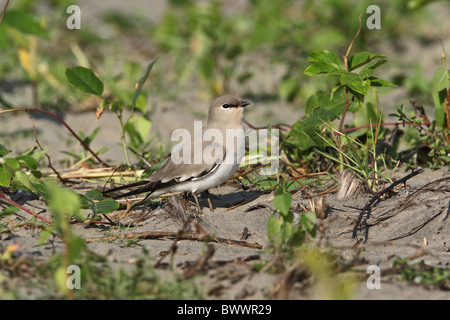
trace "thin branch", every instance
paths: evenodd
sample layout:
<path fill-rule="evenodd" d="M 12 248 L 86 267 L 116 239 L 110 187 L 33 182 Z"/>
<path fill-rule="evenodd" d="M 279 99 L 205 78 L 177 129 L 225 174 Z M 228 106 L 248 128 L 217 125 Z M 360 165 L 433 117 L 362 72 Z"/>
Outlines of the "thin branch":
<path fill-rule="evenodd" d="M 190 279 L 200 271 L 204 269 L 207 264 L 208 260 L 212 257 L 215 251 L 215 249 L 213 245 L 208 245 L 208 246 L 205 253 L 201 256 L 200 256 L 198 260 L 194 262 L 194 265 L 187 269 L 183 274 L 183 278 L 186 279 Z"/>
<path fill-rule="evenodd" d="M 9 0 L 7 0 L 5 6 L 5 7 L 2 13 L 0 20 L 0 26 L 2 22 L 6 11 L 7 7 L 9 3 Z"/>
<path fill-rule="evenodd" d="M 270 126 L 272 128 L 278 129 L 282 131 L 287 131 L 292 128 L 292 125 L 282 124 L 284 123 L 277 123 L 279 124 L 271 125 Z M 247 121 L 245 119 L 244 122 L 249 128 L 256 130 L 263 129 L 268 129 L 269 126 L 266 126 L 258 127 L 254 126 Z M 284 128 L 285 127 L 287 128 Z"/>
<path fill-rule="evenodd" d="M 418 169 L 420 170 L 414 171 L 406 176 L 392 183 L 392 184 L 375 194 L 370 200 L 361 210 L 354 227 L 353 230 L 352 234 L 352 238 L 356 238 L 356 234 L 358 230 L 360 227 L 361 221 L 364 215 L 368 218 L 370 215 L 372 205 L 386 193 L 390 191 L 396 186 L 400 184 L 404 183 L 411 178 L 423 172 L 423 169 Z"/>
<path fill-rule="evenodd" d="M 32 117 L 28 111 L 26 112 L 30 118 L 33 128 L 35 137 L 35 141 L 38 146 L 41 150 L 41 151 L 45 151 L 44 150 L 39 141 L 37 135 L 37 131 Z M 45 156 L 46 155 L 48 161 L 48 165 L 51 169 L 57 176 L 60 181 L 64 181 L 63 180 L 61 176 L 58 172 L 52 165 L 50 157 L 46 152 Z"/>
<path fill-rule="evenodd" d="M 348 71 L 348 57 L 349 55 L 354 42 L 359 34 L 361 30 L 361 13 L 359 16 L 359 27 L 357 32 L 355 36 L 349 46 L 344 56 L 343 55 L 345 70 Z M 338 131 L 339 130 L 341 133 L 346 113 L 349 105 L 354 101 L 355 96 L 352 96 L 351 102 L 349 104 L 348 97 L 348 89 L 346 86 L 345 99 L 345 104 L 343 112 L 341 116 L 341 118 Z"/>
<path fill-rule="evenodd" d="M 43 109 L 37 108 L 16 108 L 14 109 L 0 110 L 0 114 L 8 112 L 21 111 L 35 111 L 44 113 L 49 115 L 55 118 L 56 119 L 66 127 L 69 131 L 82 145 L 86 150 L 90 152 L 99 163 L 107 167 L 111 167 L 109 165 L 99 158 L 94 151 L 92 151 L 88 145 L 70 128 L 65 121 L 58 116 L 53 113 Z"/>
<path fill-rule="evenodd" d="M 50 220 L 32 212 L 9 198 L 8 198 L 4 192 L 0 190 L 0 199 L 1 199 L 17 207 L 33 216 L 39 219 L 43 220 L 47 222 L 52 222 L 52 220 Z"/>
<path fill-rule="evenodd" d="M 245 241 L 228 239 L 224 238 L 193 234 L 192 233 L 166 232 L 160 232 L 157 231 L 153 232 L 144 232 L 130 233 L 122 235 L 114 236 L 109 236 L 94 238 L 89 238 L 85 239 L 86 243 L 89 243 L 101 241 L 114 241 L 120 239 L 130 239 L 138 237 L 145 239 L 163 239 L 167 238 L 171 239 L 175 238 L 179 240 L 189 240 L 207 242 L 213 242 L 231 245 L 235 245 L 240 246 L 258 249 L 262 249 L 261 245 L 257 243 L 250 243 Z"/>
<path fill-rule="evenodd" d="M 442 220 L 441 223 L 440 228 L 439 226 L 438 231 L 442 230 L 446 221 L 450 214 L 450 200 L 449 202 L 446 214 Z"/>
<path fill-rule="evenodd" d="M 415 227 L 409 231 L 402 234 L 393 238 L 392 238 L 387 241 L 392 241 L 404 238 L 412 235 L 419 231 L 421 229 L 427 224 L 433 220 L 443 212 L 443 211 L 440 212 L 434 215 L 428 219 L 418 226 Z"/>
<path fill-rule="evenodd" d="M 370 124 L 362 125 L 357 127 L 349 128 L 342 130 L 341 133 L 345 133 L 355 131 L 366 128 L 373 127 L 381 126 L 396 125 L 411 125 L 415 123 L 411 122 L 385 122 L 387 123 L 374 124 Z M 338 133 L 333 133 L 336 134 Z M 423 124 L 425 124 L 424 122 Z"/>

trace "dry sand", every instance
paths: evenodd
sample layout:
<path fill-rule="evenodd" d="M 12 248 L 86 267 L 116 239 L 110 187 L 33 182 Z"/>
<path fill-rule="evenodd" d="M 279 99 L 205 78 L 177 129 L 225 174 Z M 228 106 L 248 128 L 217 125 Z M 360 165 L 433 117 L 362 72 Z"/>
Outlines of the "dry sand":
<path fill-rule="evenodd" d="M 368 226 L 367 241 L 357 245 L 357 239 L 352 239 L 352 232 L 357 216 L 373 195 L 364 194 L 357 197 L 351 196 L 344 201 L 336 199 L 336 193 L 323 196 L 328 208 L 326 218 L 318 220 L 319 232 L 315 245 L 334 249 L 342 265 L 358 258 L 361 263 L 353 268 L 360 271 L 361 280 L 358 288 L 351 297 L 355 299 L 449 299 L 449 291 L 434 287 L 399 281 L 394 276 L 382 275 L 380 289 L 368 289 L 366 282 L 370 274 L 364 272 L 369 265 L 379 265 L 382 272 L 392 266 L 394 256 L 401 258 L 412 257 L 411 263 L 422 261 L 427 265 L 445 268 L 450 267 L 450 224 L 448 220 L 450 176 L 447 170 L 427 170 L 408 180 L 405 187 L 373 206 L 370 218 L 364 220 Z M 262 299 L 275 298 L 274 294 L 283 278 L 283 274 L 271 274 L 253 271 L 250 265 L 261 260 L 271 261 L 274 257 L 266 251 L 268 244 L 266 225 L 268 217 L 273 213 L 271 206 L 273 195 L 253 190 L 243 190 L 238 183 L 224 185 L 213 190 L 212 202 L 216 209 L 210 213 L 205 199 L 201 200 L 204 213 L 196 219 L 205 232 L 213 234 L 218 238 L 234 241 L 238 243 L 212 242 L 215 251 L 195 278 L 198 283 L 208 289 L 213 298 L 234 299 Z M 73 230 L 88 241 L 88 248 L 94 252 L 105 256 L 112 265 L 126 267 L 132 265 L 142 253 L 142 246 L 149 250 L 149 257 L 159 260 L 163 254 L 170 251 L 175 238 L 167 237 L 140 240 L 137 245 L 126 247 L 123 241 L 106 242 L 97 240 L 103 237 L 128 234 L 141 235 L 158 232 L 176 233 L 182 228 L 182 221 L 170 214 L 169 205 L 165 203 L 148 213 L 145 208 L 137 208 L 136 215 L 120 220 L 125 223 L 136 219 L 139 213 L 145 213 L 144 221 L 136 222 L 134 228 L 123 230 L 101 226 L 74 224 Z M 39 231 L 24 228 L 15 230 L 12 235 L 2 235 L 2 245 L 20 244 L 18 254 L 45 260 L 54 252 L 63 249 L 62 241 L 53 238 L 47 245 L 38 246 Z M 206 243 L 198 240 L 179 240 L 173 262 L 176 272 L 182 274 L 188 270 L 188 262 L 196 262 L 206 251 Z M 313 285 L 291 282 L 292 288 L 280 298 L 294 299 L 327 298 L 326 294 Z M 292 209 L 297 212 L 300 205 L 309 207 L 308 194 L 295 194 Z M 38 199 L 24 202 L 25 207 L 32 209 L 44 208 L 46 204 Z M 249 236 L 245 244 L 240 241 L 244 228 L 248 229 Z M 252 201 L 230 210 L 233 206 L 245 200 Z M 164 268 L 170 261 L 167 256 L 160 265 Z M 366 232 L 358 232 L 358 239 L 363 241 Z M 167 271 L 161 270 L 161 276 L 168 276 Z M 257 244 L 261 245 L 261 249 L 252 247 Z M 195 223 L 190 224 L 195 233 Z M 399 177 L 408 173 L 398 172 Z"/>

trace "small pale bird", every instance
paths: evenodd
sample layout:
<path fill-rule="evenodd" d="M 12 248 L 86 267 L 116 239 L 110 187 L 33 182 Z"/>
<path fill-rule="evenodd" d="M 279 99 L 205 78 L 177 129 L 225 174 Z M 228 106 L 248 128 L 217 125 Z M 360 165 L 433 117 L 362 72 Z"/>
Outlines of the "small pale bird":
<path fill-rule="evenodd" d="M 245 151 L 245 134 L 243 125 L 244 115 L 244 108 L 251 103 L 231 95 L 225 95 L 215 99 L 209 109 L 208 119 L 206 124 L 202 129 L 201 137 L 194 136 L 190 141 L 184 141 L 173 148 L 171 155 L 163 166 L 149 177 L 139 181 L 104 191 L 104 194 L 124 189 L 136 187 L 137 188 L 113 198 L 126 197 L 132 195 L 149 192 L 145 199 L 158 197 L 165 194 L 179 192 L 188 192 L 192 194 L 196 203 L 198 211 L 202 213 L 196 194 L 202 192 L 206 194 L 210 209 L 214 211 L 209 198 L 208 190 L 220 185 L 230 178 L 237 170 Z"/>

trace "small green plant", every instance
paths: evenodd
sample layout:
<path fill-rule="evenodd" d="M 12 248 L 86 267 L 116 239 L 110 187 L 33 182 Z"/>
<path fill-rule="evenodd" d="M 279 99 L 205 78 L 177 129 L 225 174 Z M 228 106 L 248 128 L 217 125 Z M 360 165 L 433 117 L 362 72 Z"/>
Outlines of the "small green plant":
<path fill-rule="evenodd" d="M 311 65 L 305 70 L 305 74 L 312 75 L 324 74 L 329 78 L 337 80 L 330 93 L 320 90 L 313 94 L 308 100 L 306 108 L 306 118 L 297 121 L 283 140 L 283 146 L 292 161 L 300 161 L 313 147 L 324 156 L 323 150 L 331 148 L 336 153 L 336 157 L 331 154 L 328 158 L 340 164 L 341 170 L 346 166 L 353 168 L 363 179 L 368 179 L 371 171 L 370 160 L 375 161 L 377 155 L 373 154 L 369 158 L 369 150 L 375 151 L 375 145 L 370 149 L 356 138 L 343 132 L 343 121 L 348 111 L 359 115 L 354 119 L 360 121 L 361 115 L 365 118 L 365 123 L 381 123 L 381 118 L 373 109 L 373 104 L 365 102 L 365 98 L 369 93 L 370 87 L 394 86 L 390 82 L 378 78 L 373 75 L 375 69 L 382 65 L 387 61 L 384 55 L 365 52 L 358 53 L 341 62 L 336 53 L 325 50 L 312 52 L 309 57 Z M 378 127 L 376 134 L 370 129 L 362 140 L 371 139 L 375 143 L 382 130 Z M 333 129 L 332 122 L 340 117 L 339 128 Z M 335 139 L 324 136 L 325 132 Z M 358 149 L 364 150 L 360 156 Z"/>
<path fill-rule="evenodd" d="M 84 239 L 74 234 L 70 225 L 70 219 L 77 219 L 81 220 L 85 218 L 81 211 L 81 204 L 79 196 L 72 190 L 58 186 L 56 182 L 48 179 L 45 184 L 48 198 L 47 202 L 53 219 L 53 224 L 44 231 L 41 235 L 41 243 L 45 243 L 50 235 L 54 234 L 60 237 L 64 244 L 64 252 L 61 257 L 58 255 L 52 259 L 61 258 L 60 263 L 54 274 L 55 280 L 59 290 L 68 298 L 72 299 L 72 290 L 68 289 L 67 282 L 68 275 L 66 271 L 69 266 L 79 263 L 80 256 L 85 247 Z"/>
<path fill-rule="evenodd" d="M 100 215 L 105 215 L 119 209 L 120 204 L 116 201 L 110 198 L 105 199 L 100 191 L 96 189 L 93 189 L 82 195 L 79 195 L 81 199 L 81 205 L 83 209 L 88 209 L 92 210 L 93 216 L 92 214 L 91 220 L 96 220 L 100 219 Z"/>
<path fill-rule="evenodd" d="M 300 214 L 300 222 L 294 224 L 294 214 L 291 210 L 292 195 L 288 192 L 286 183 L 281 184 L 275 192 L 275 197 L 273 201 L 273 204 L 276 210 L 273 215 L 270 216 L 267 223 L 268 233 L 268 237 L 275 252 L 281 253 L 285 253 L 289 255 L 293 253 L 295 248 L 305 244 L 308 237 L 314 238 L 316 234 L 316 215 L 312 212 L 305 212 Z M 275 217 L 275 213 L 279 213 L 279 218 Z"/>
<path fill-rule="evenodd" d="M 403 281 L 413 281 L 417 283 L 431 285 L 437 285 L 443 288 L 450 288 L 450 269 L 435 267 L 427 265 L 422 261 L 412 264 L 410 262 L 411 259 L 407 258 L 402 259 L 394 256 L 391 272 L 395 274 L 399 274 L 399 279 Z"/>
<path fill-rule="evenodd" d="M 393 181 L 389 174 L 389 166 L 386 159 L 386 150 L 379 150 L 379 146 L 377 142 L 379 138 L 380 126 L 379 122 L 376 128 L 370 124 L 368 127 L 365 145 L 358 139 L 345 134 L 340 134 L 341 140 L 337 143 L 335 135 L 340 133 L 330 127 L 329 137 L 324 137 L 320 136 L 325 142 L 329 149 L 333 151 L 329 153 L 316 149 L 316 152 L 338 164 L 342 168 L 352 171 L 362 180 L 366 182 L 369 187 L 375 191 L 377 184 L 377 178 L 382 177 L 391 184 Z M 397 160 L 393 170 L 398 166 L 399 162 Z M 341 148 L 336 147 L 340 142 Z M 337 156 L 332 155 L 337 154 Z"/>
<path fill-rule="evenodd" d="M 450 72 L 446 66 L 446 57 L 444 53 L 442 56 L 443 64 L 442 68 L 437 68 L 435 72 L 433 77 L 432 88 L 432 96 L 435 107 L 435 111 L 436 123 L 439 128 L 443 130 L 447 129 L 445 136 L 446 142 L 450 142 L 450 135 L 448 132 L 450 129 Z"/>
<path fill-rule="evenodd" d="M 97 120 L 101 115 L 107 106 L 117 115 L 122 132 L 121 141 L 127 165 L 131 166 L 126 140 L 126 134 L 130 139 L 130 143 L 133 150 L 142 151 L 148 146 L 145 142 L 151 128 L 151 122 L 145 114 L 146 102 L 145 100 L 140 99 L 143 86 L 145 83 L 156 61 L 154 59 L 148 66 L 143 76 L 139 81 L 132 100 L 127 103 L 120 101 L 116 101 L 112 102 L 107 99 L 102 98 L 104 87 L 103 81 L 90 69 L 79 66 L 66 69 L 66 76 L 68 81 L 76 88 L 84 92 L 90 93 L 103 99 L 97 111 Z M 125 121 L 123 118 L 124 105 L 130 105 L 131 115 Z M 135 116 L 135 111 L 139 111 L 142 113 Z"/>
<path fill-rule="evenodd" d="M 107 259 L 92 252 L 84 245 L 76 261 L 80 269 L 80 289 L 70 290 L 71 296 L 67 296 L 65 291 L 61 290 L 55 280 L 55 271 L 62 269 L 61 256 L 54 254 L 50 260 L 35 266 L 36 262 L 27 261 L 28 265 L 32 266 L 34 271 L 33 279 L 25 279 L 25 283 L 35 288 L 39 299 L 59 299 L 63 298 L 84 299 L 108 299 L 175 300 L 204 299 L 205 292 L 191 280 L 178 281 L 176 277 L 170 278 L 159 275 L 153 265 L 153 259 L 145 250 L 132 264 L 113 267 Z M 27 298 L 18 290 L 13 289 L 11 293 L 19 299 Z M 61 271 L 61 286 L 66 284 Z"/>
<path fill-rule="evenodd" d="M 335 94 L 341 90 L 345 90 L 345 103 L 341 114 L 338 114 L 341 118 L 338 131 L 342 131 L 346 113 L 351 103 L 356 99 L 362 109 L 363 105 L 364 99 L 368 94 L 371 87 L 390 87 L 395 85 L 387 81 L 374 76 L 374 71 L 383 64 L 387 62 L 387 56 L 368 52 L 359 52 L 349 57 L 350 50 L 352 46 L 351 43 L 341 63 L 337 54 L 333 52 L 326 50 L 315 51 L 309 54 L 309 60 L 312 64 L 305 69 L 305 74 L 313 76 L 314 75 L 325 74 L 327 77 L 337 79 L 330 93 L 330 100 L 332 100 Z"/>
<path fill-rule="evenodd" d="M 74 158 L 77 162 L 75 165 L 78 164 L 86 163 L 91 166 L 95 164 L 96 163 L 93 158 L 93 154 L 88 152 L 87 152 L 86 148 L 83 148 L 77 153 L 73 151 L 61 151 L 64 153 Z M 86 136 L 83 132 L 79 132 L 78 135 L 82 141 L 83 141 L 86 146 L 90 147 L 91 142 L 92 142 L 98 133 L 100 129 L 100 127 L 96 127 L 90 135 Z M 101 148 L 94 153 L 97 155 L 99 155 L 108 151 L 108 147 L 103 147 Z"/>
<path fill-rule="evenodd" d="M 42 173 L 38 169 L 38 161 L 45 155 L 47 151 L 37 151 L 33 148 L 30 148 L 20 155 L 16 157 L 6 157 L 11 151 L 7 149 L 2 145 L 0 143 L 0 186 L 7 187 L 12 186 L 13 190 L 18 190 L 22 186 L 30 186 L 32 182 L 37 182 L 42 177 Z"/>
<path fill-rule="evenodd" d="M 309 211 L 300 213 L 299 223 L 294 222 L 294 214 L 291 209 L 292 195 L 287 190 L 287 183 L 283 183 L 275 192 L 275 196 L 273 203 L 276 210 L 269 218 L 267 223 L 268 235 L 271 247 L 274 251 L 280 257 L 283 264 L 282 271 L 288 270 L 293 273 L 297 270 L 306 277 L 308 278 L 318 299 L 350 299 L 354 293 L 358 283 L 355 276 L 345 272 L 341 272 L 339 258 L 334 254 L 325 249 L 313 246 L 312 243 L 316 236 L 317 229 L 316 225 L 317 221 L 317 217 L 315 213 Z M 274 215 L 279 213 L 279 219 Z"/>
<path fill-rule="evenodd" d="M 428 166 L 432 168 L 438 168 L 446 164 L 450 163 L 450 144 L 447 140 L 449 136 L 447 129 L 438 128 L 437 121 L 433 121 L 432 123 L 425 123 L 424 119 L 413 114 L 406 115 L 403 105 L 398 108 L 396 113 L 391 114 L 399 119 L 399 122 L 407 123 L 410 124 L 410 129 L 406 131 L 405 139 L 409 144 L 415 152 L 408 156 L 406 154 L 401 160 L 406 163 L 414 166 L 410 158 L 415 156 L 415 162 L 421 165 Z"/>
<path fill-rule="evenodd" d="M 383 87 L 391 87 L 396 86 L 388 81 L 374 76 L 375 70 L 387 62 L 387 56 L 368 52 L 360 52 L 350 55 L 351 48 L 360 31 L 360 28 L 347 49 L 341 61 L 336 53 L 328 50 L 318 50 L 310 53 L 308 59 L 311 64 L 305 69 L 304 74 L 312 76 L 324 75 L 329 79 L 334 79 L 334 84 L 329 93 L 320 89 L 308 99 L 306 110 L 306 118 L 297 121 L 284 139 L 284 146 L 290 159 L 297 162 L 313 148 L 320 154 L 339 164 L 341 172 L 345 167 L 350 168 L 366 181 L 380 174 L 377 168 L 378 155 L 376 145 L 381 132 L 380 124 L 382 119 L 380 112 L 376 110 L 376 104 L 367 100 L 371 91 Z M 345 133 L 343 126 L 348 111 L 355 114 L 354 121 L 362 122 L 370 128 L 365 135 L 356 136 Z M 334 130 L 332 122 L 340 117 L 338 128 Z M 372 128 L 372 123 L 376 123 L 377 128 L 375 133 Z M 386 163 L 383 157 L 382 162 Z M 367 141 L 365 145 L 362 141 Z"/>
<path fill-rule="evenodd" d="M 422 165 L 426 165 L 432 168 L 437 168 L 450 163 L 450 87 L 450 72 L 446 66 L 446 57 L 443 52 L 442 57 L 443 66 L 435 71 L 432 82 L 432 90 L 431 94 L 435 108 L 435 120 L 431 121 L 426 116 L 420 103 L 414 101 L 410 101 L 416 109 L 414 113 L 406 114 L 403 104 L 397 110 L 397 112 L 391 115 L 397 117 L 399 122 L 409 124 L 412 128 L 406 138 L 413 148 L 417 148 L 416 157 L 416 162 Z M 407 161 L 409 159 L 402 159 Z"/>

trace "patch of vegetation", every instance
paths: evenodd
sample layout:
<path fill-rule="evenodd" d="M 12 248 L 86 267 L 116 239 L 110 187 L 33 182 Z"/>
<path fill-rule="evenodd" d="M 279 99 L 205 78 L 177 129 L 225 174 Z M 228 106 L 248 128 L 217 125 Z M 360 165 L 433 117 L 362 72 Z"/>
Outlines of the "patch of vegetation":
<path fill-rule="evenodd" d="M 14 248 L 7 247 L 0 260 L 0 298 L 5 299 L 49 299 L 105 299 L 180 300 L 188 300 L 203 299 L 205 295 L 201 288 L 195 285 L 192 280 L 185 280 L 181 281 L 176 278 L 170 279 L 163 278 L 157 274 L 153 266 L 151 258 L 145 252 L 132 264 L 113 268 L 105 257 L 95 255 L 84 247 L 80 252 L 76 261 L 80 267 L 78 271 L 80 276 L 79 280 L 69 278 L 73 273 L 69 270 L 64 269 L 63 256 L 55 253 L 48 262 L 41 262 L 26 258 L 13 256 Z M 78 280 L 80 284 L 80 288 L 68 289 L 67 283 L 76 285 Z"/>
<path fill-rule="evenodd" d="M 438 268 L 440 267 L 426 265 L 423 261 L 411 264 L 411 259 L 408 258 L 402 259 L 398 257 L 395 257 L 392 264 L 392 268 L 388 274 L 397 275 L 398 279 L 404 281 L 413 282 L 419 284 L 423 284 L 435 286 L 448 290 L 450 287 L 450 270 L 446 268 Z"/>

